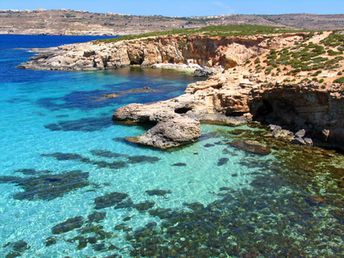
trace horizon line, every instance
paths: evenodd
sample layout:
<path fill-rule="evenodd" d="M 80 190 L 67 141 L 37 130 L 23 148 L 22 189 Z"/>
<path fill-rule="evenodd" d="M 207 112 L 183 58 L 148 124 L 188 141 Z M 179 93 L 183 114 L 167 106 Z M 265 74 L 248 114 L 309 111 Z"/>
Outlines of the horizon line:
<path fill-rule="evenodd" d="M 58 9 L 51 9 L 39 8 L 37 9 L 0 9 L 0 12 L 12 11 L 13 12 L 25 12 L 42 11 L 40 12 L 47 11 L 71 11 L 85 13 L 104 14 L 108 14 L 126 16 L 140 16 L 145 17 L 156 16 L 174 18 L 187 18 L 208 17 L 231 16 L 240 15 L 245 16 L 243 15 L 260 16 L 268 15 L 271 16 L 292 15 L 316 15 L 320 16 L 333 15 L 344 15 L 344 13 L 301 13 L 303 12 L 297 13 L 277 13 L 279 14 L 273 13 L 240 13 L 218 14 L 211 15 L 189 16 L 171 16 L 159 14 L 155 14 L 147 15 L 135 14 L 119 13 L 108 11 L 110 12 L 102 12 L 86 10 L 80 10 L 64 8 Z"/>

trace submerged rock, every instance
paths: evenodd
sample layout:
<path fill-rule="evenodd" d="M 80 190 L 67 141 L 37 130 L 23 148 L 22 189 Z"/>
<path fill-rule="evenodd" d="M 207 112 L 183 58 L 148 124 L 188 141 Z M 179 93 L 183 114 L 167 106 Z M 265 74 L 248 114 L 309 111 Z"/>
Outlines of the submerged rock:
<path fill-rule="evenodd" d="M 227 158 L 220 158 L 217 163 L 217 166 L 222 166 L 228 163 L 229 159 Z"/>
<path fill-rule="evenodd" d="M 33 169 L 20 169 L 15 171 L 16 173 L 20 173 L 24 175 L 34 175 L 47 174 L 51 174 L 54 172 L 49 170 L 44 170 L 40 171 Z"/>
<path fill-rule="evenodd" d="M 127 157 L 127 155 L 126 154 L 111 152 L 113 151 L 104 150 L 100 150 L 96 149 L 98 150 L 92 150 L 91 153 L 92 155 L 100 157 L 109 158 L 118 158 Z"/>
<path fill-rule="evenodd" d="M 99 222 L 105 219 L 106 217 L 106 212 L 98 212 L 96 211 L 94 212 L 89 215 L 88 216 L 88 220 L 90 223 L 95 222 Z"/>
<path fill-rule="evenodd" d="M 185 206 L 190 209 L 197 212 L 198 211 L 204 209 L 204 205 L 203 204 L 198 202 L 193 202 L 195 203 L 184 203 L 184 207 Z"/>
<path fill-rule="evenodd" d="M 95 244 L 92 246 L 94 251 L 100 252 L 105 250 L 106 248 L 105 244 L 103 243 L 98 243 L 100 244 Z"/>
<path fill-rule="evenodd" d="M 45 246 L 47 246 L 48 247 L 57 243 L 57 239 L 55 237 L 51 236 L 51 237 L 46 238 L 45 242 Z"/>
<path fill-rule="evenodd" d="M 60 122 L 45 125 L 44 127 L 52 131 L 72 131 L 91 132 L 98 131 L 109 127 L 113 125 L 113 123 L 110 118 L 105 116 L 106 117 L 94 117 L 82 118 L 77 120 L 67 121 L 58 121 Z"/>
<path fill-rule="evenodd" d="M 105 161 L 91 160 L 90 158 L 74 153 L 62 153 L 56 152 L 58 153 L 43 154 L 40 156 L 45 157 L 52 157 L 60 161 L 76 161 L 80 162 L 97 166 L 99 168 L 119 169 L 123 168 L 127 166 L 127 163 L 124 161 L 115 161 L 109 162 Z M 107 154 L 101 153 L 104 155 L 108 155 L 111 153 L 105 153 Z M 97 152 L 97 155 L 101 154 Z"/>
<path fill-rule="evenodd" d="M 101 97 L 96 100 L 99 101 L 103 101 L 107 99 L 111 99 L 120 97 L 126 95 L 131 94 L 148 93 L 154 92 L 154 89 L 150 88 L 152 87 L 144 86 L 146 87 L 132 89 L 118 92 L 116 93 L 110 93 L 102 95 Z"/>
<path fill-rule="evenodd" d="M 138 156 L 130 156 L 127 158 L 129 163 L 133 164 L 142 163 L 152 163 L 150 164 L 158 162 L 160 159 L 160 158 L 152 156 L 149 156 L 142 155 Z"/>
<path fill-rule="evenodd" d="M 84 222 L 82 216 L 76 216 L 78 217 L 71 218 L 59 224 L 58 224 L 52 228 L 52 233 L 55 234 L 60 234 L 68 232 L 78 228 L 81 228 Z"/>
<path fill-rule="evenodd" d="M 154 207 L 155 203 L 150 201 L 144 201 L 146 202 L 142 202 L 134 205 L 132 206 L 139 211 L 145 211 Z"/>
<path fill-rule="evenodd" d="M 314 206 L 322 205 L 325 201 L 325 199 L 323 197 L 319 196 L 312 196 L 305 198 L 305 200 L 309 205 Z"/>
<path fill-rule="evenodd" d="M 178 162 L 179 163 L 175 163 L 171 166 L 180 167 L 184 167 L 188 165 L 186 163 Z"/>
<path fill-rule="evenodd" d="M 229 144 L 233 147 L 238 149 L 243 150 L 250 153 L 261 155 L 267 155 L 271 153 L 271 149 L 268 147 L 256 141 L 246 140 L 238 140 L 230 143 Z"/>
<path fill-rule="evenodd" d="M 172 209 L 166 208 L 168 209 L 162 208 L 159 208 L 151 210 L 149 212 L 150 215 L 158 217 L 161 219 L 164 219 L 170 217 L 171 213 L 172 213 Z"/>
<path fill-rule="evenodd" d="M 65 161 L 74 160 L 81 161 L 85 162 L 89 160 L 78 154 L 74 153 L 63 153 L 57 152 L 55 153 L 43 154 L 40 156 L 45 157 L 52 157 L 59 161 Z"/>
<path fill-rule="evenodd" d="M 20 240 L 13 243 L 8 243 L 3 247 L 11 247 L 12 251 L 5 256 L 7 258 L 11 258 L 18 257 L 22 256 L 25 251 L 29 249 L 30 249 L 30 247 L 27 242 L 23 240 Z"/>
<path fill-rule="evenodd" d="M 13 183 L 21 187 L 25 191 L 14 194 L 14 198 L 20 200 L 34 200 L 38 199 L 47 200 L 51 200 L 62 196 L 67 193 L 77 189 L 85 187 L 89 185 L 88 176 L 89 178 L 89 173 L 80 171 L 70 171 L 72 172 L 58 174 L 48 175 L 42 175 L 38 177 L 28 177 L 24 178 L 18 177 L 0 177 L 0 183 Z"/>
<path fill-rule="evenodd" d="M 164 196 L 168 194 L 169 194 L 173 193 L 169 190 L 165 190 L 155 189 L 153 190 L 149 190 L 145 191 L 148 195 L 153 196 Z"/>
<path fill-rule="evenodd" d="M 23 240 L 19 240 L 19 241 L 13 243 L 12 246 L 13 251 L 15 251 L 21 253 L 30 248 L 27 242 Z"/>
<path fill-rule="evenodd" d="M 114 227 L 114 229 L 118 231 L 122 231 L 127 232 L 132 230 L 131 227 L 127 226 L 126 224 L 122 223 L 123 224 L 119 224 Z"/>
<path fill-rule="evenodd" d="M 129 195 L 125 193 L 115 192 L 111 192 L 113 193 L 106 194 L 106 195 L 95 198 L 94 202 L 95 204 L 95 209 L 101 209 L 109 207 L 114 206 L 120 203 L 129 197 Z"/>

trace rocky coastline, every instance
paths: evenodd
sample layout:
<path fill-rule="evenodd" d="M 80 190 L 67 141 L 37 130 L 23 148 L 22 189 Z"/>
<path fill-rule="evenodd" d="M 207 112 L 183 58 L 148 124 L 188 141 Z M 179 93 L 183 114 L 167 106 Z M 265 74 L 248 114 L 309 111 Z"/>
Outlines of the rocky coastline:
<path fill-rule="evenodd" d="M 271 126 L 271 136 L 302 145 L 316 145 L 344 150 L 344 89 L 341 78 L 344 67 L 343 55 L 341 43 L 334 45 L 332 39 L 344 34 L 329 31 L 318 33 L 294 33 L 270 35 L 235 36 L 230 37 L 195 35 L 161 36 L 114 42 L 94 42 L 69 45 L 42 50 L 28 62 L 19 67 L 27 69 L 56 70 L 103 70 L 136 65 L 136 66 L 186 70 L 200 76 L 206 76 L 207 80 L 189 84 L 183 95 L 169 100 L 148 104 L 131 104 L 115 111 L 113 118 L 118 121 L 136 123 L 149 123 L 153 127 L 141 136 L 128 138 L 127 141 L 165 149 L 176 147 L 196 141 L 201 135 L 200 123 L 211 123 L 235 126 L 254 121 Z M 300 61 L 296 62 L 301 47 L 302 51 Z"/>

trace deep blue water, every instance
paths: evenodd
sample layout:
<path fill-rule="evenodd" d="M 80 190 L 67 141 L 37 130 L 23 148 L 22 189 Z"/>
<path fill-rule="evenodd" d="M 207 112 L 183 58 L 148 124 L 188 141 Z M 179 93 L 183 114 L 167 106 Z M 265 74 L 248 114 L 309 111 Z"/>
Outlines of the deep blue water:
<path fill-rule="evenodd" d="M 269 156 L 256 156 L 230 147 L 227 143 L 237 136 L 236 128 L 202 125 L 203 136 L 199 142 L 174 151 L 165 152 L 126 143 L 123 138 L 143 134 L 144 128 L 137 126 L 126 126 L 112 122 L 112 114 L 115 109 L 129 103 L 143 103 L 166 99 L 180 95 L 188 84 L 196 80 L 186 74 L 162 70 L 121 69 L 117 71 L 95 72 L 65 72 L 21 70 L 15 67 L 33 55 L 27 48 L 57 46 L 63 44 L 88 41 L 96 37 L 34 36 L 0 36 L 0 133 L 0 258 L 9 255 L 21 255 L 25 257 L 106 257 L 113 254 L 125 256 L 181 256 L 190 257 L 262 255 L 267 257 L 304 255 L 313 256 L 344 256 L 343 243 L 342 193 L 326 169 L 323 174 L 318 174 L 317 166 L 313 162 L 311 169 L 292 167 L 276 150 Z M 154 92 L 146 93 L 126 94 L 114 99 L 102 99 L 103 94 L 125 91 L 150 86 Z M 320 194 L 328 197 L 325 204 L 312 201 L 311 196 Z M 334 167 L 342 167 L 342 157 L 336 156 Z M 244 126 L 238 129 L 249 132 L 262 131 Z M 65 225 L 58 225 L 69 219 Z"/>

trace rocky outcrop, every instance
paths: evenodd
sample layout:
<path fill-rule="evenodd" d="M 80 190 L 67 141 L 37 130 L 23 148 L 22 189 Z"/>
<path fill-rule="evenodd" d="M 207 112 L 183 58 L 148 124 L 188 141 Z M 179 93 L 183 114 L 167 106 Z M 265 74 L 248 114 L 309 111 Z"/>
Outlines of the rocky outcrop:
<path fill-rule="evenodd" d="M 272 136 L 277 139 L 286 141 L 294 144 L 303 145 L 313 146 L 313 140 L 310 138 L 306 137 L 306 130 L 302 129 L 298 131 L 294 134 L 294 133 L 286 129 L 284 129 L 280 126 L 272 124 L 268 126 L 272 133 Z"/>
<path fill-rule="evenodd" d="M 186 125 L 192 121 L 232 125 L 243 124 L 251 119 L 267 124 L 276 124 L 280 125 L 271 127 L 273 137 L 297 144 L 306 145 L 313 145 L 313 138 L 317 145 L 344 149 L 344 101 L 344 95 L 336 90 L 330 91 L 321 89 L 320 85 L 315 84 L 309 85 L 277 85 L 253 84 L 249 79 L 239 78 L 234 79 L 227 73 L 213 76 L 209 80 L 188 85 L 185 94 L 173 99 L 146 105 L 130 105 L 119 109 L 114 115 L 115 120 L 128 120 L 136 122 L 151 122 L 158 123 L 158 129 L 151 130 L 142 137 L 135 138 L 136 142 L 154 146 L 161 147 L 160 144 L 154 144 L 154 140 L 146 140 L 149 138 L 154 139 L 153 134 L 163 135 L 160 121 L 177 121 Z M 190 136 L 186 138 L 193 142 L 196 138 L 194 132 L 190 130 Z M 187 126 L 176 129 L 180 131 L 185 129 L 185 136 L 189 130 Z M 183 117 L 188 119 L 173 120 L 177 117 Z M 177 145 L 181 145 L 182 141 L 178 141 Z M 200 123 L 194 123 L 195 127 Z"/>
<path fill-rule="evenodd" d="M 156 125 L 152 128 L 142 135 L 137 137 L 130 137 L 126 139 L 130 142 L 137 143 L 162 149 L 166 149 L 183 145 L 194 142 L 200 137 L 201 133 L 200 126 L 200 122 L 194 119 L 192 119 L 186 116 L 176 116 L 168 120 L 161 121 Z"/>
<path fill-rule="evenodd" d="M 188 110 L 183 110 L 185 106 L 182 107 L 183 103 L 178 104 L 176 99 L 176 102 L 170 101 L 148 105 L 136 104 L 132 104 L 119 109 L 115 112 L 114 117 L 115 120 L 124 121 L 129 121 L 139 123 L 153 124 L 154 126 L 144 134 L 140 136 L 127 138 L 128 141 L 156 147 L 164 149 L 175 147 L 193 142 L 201 136 L 200 123 L 196 118 L 183 114 Z"/>
<path fill-rule="evenodd" d="M 332 90 L 322 89 L 320 84 L 303 85 L 300 84 L 296 85 L 272 85 L 259 88 L 261 89 L 252 90 L 249 102 L 250 110 L 254 119 L 266 123 L 276 123 L 295 132 L 303 128 L 305 132 L 301 131 L 297 132 L 293 139 L 300 143 L 304 141 L 310 145 L 311 141 L 303 136 L 306 131 L 309 136 L 315 139 L 317 144 L 323 146 L 333 147 L 344 150 L 344 96 L 343 91 L 335 90 L 334 86 Z"/>
<path fill-rule="evenodd" d="M 93 70 L 114 69 L 125 66 L 133 65 L 150 66 L 159 64 L 182 65 L 188 65 L 195 70 L 204 67 L 233 67 L 239 64 L 246 62 L 249 58 L 262 52 L 265 48 L 258 46 L 268 38 L 263 36 L 245 37 L 214 37 L 198 36 L 166 36 L 114 42 L 103 42 L 99 41 L 95 42 L 67 45 L 56 48 L 52 48 L 43 52 L 38 51 L 38 55 L 32 58 L 32 60 L 20 66 L 20 68 L 50 70 Z"/>
<path fill-rule="evenodd" d="M 252 119 L 267 124 L 279 125 L 272 130 L 273 137 L 304 145 L 313 145 L 313 138 L 317 144 L 344 149 L 344 116 L 343 85 L 333 83 L 342 75 L 344 64 L 344 56 L 333 49 L 332 44 L 320 46 L 324 53 L 334 53 L 339 56 L 316 56 L 310 60 L 324 60 L 333 66 L 324 66 L 322 71 L 313 72 L 306 61 L 297 70 L 289 58 L 300 55 L 299 45 L 305 46 L 303 51 L 309 55 L 313 55 L 314 44 L 322 44 L 331 36 L 331 32 L 312 35 L 303 33 L 233 37 L 217 37 L 200 35 L 184 36 L 165 36 L 115 42 L 95 42 L 63 46 L 42 51 L 29 62 L 21 66 L 25 68 L 63 70 L 80 70 L 113 69 L 124 66 L 137 65 L 171 69 L 179 68 L 194 70 L 201 69 L 197 74 L 210 76 L 207 80 L 189 84 L 183 95 L 169 100 L 148 104 L 133 104 L 120 108 L 114 113 L 113 118 L 120 121 L 151 124 L 152 128 L 140 136 L 127 138 L 132 142 L 158 147 L 163 149 L 175 147 L 195 141 L 201 135 L 200 126 L 201 122 L 231 125 L 239 125 Z M 119 93 L 103 97 L 116 98 Z M 238 148 L 248 145 L 237 144 Z"/>
<path fill-rule="evenodd" d="M 184 94 L 176 98 L 151 104 L 131 104 L 118 109 L 113 116 L 114 120 L 121 121 L 139 123 L 146 123 L 154 125 L 151 129 L 141 136 L 128 138 L 129 141 L 165 149 L 182 145 L 195 141 L 201 135 L 200 122 L 228 125 L 239 125 L 247 122 L 250 118 L 249 114 L 244 113 L 248 110 L 247 102 L 239 94 L 249 93 L 248 89 L 241 88 L 239 82 L 231 84 L 232 83 L 225 78 L 229 78 L 221 74 L 218 74 L 205 81 L 195 83 L 188 86 Z M 221 99 L 227 91 L 227 97 L 235 107 L 238 107 L 239 113 L 235 109 L 232 114 L 225 105 L 229 104 Z"/>

